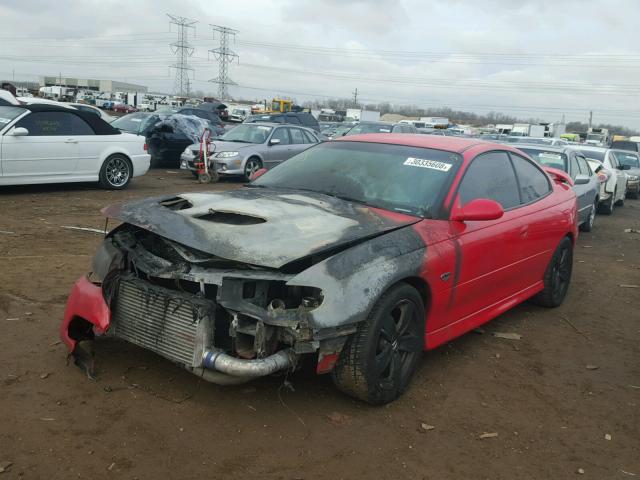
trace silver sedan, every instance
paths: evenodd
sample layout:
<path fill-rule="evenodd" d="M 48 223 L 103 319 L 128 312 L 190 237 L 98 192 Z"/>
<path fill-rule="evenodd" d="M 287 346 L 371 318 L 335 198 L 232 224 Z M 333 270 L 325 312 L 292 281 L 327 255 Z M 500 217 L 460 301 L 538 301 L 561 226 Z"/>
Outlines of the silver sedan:
<path fill-rule="evenodd" d="M 210 168 L 216 170 L 219 175 L 241 175 L 248 179 L 260 168 L 270 169 L 295 155 L 320 142 L 316 132 L 310 129 L 294 125 L 267 123 L 252 123 L 239 125 L 212 142 L 212 151 L 210 155 Z M 186 148 L 181 157 L 181 168 L 196 171 L 194 164 L 197 160 L 200 153 L 200 144 L 193 144 Z"/>

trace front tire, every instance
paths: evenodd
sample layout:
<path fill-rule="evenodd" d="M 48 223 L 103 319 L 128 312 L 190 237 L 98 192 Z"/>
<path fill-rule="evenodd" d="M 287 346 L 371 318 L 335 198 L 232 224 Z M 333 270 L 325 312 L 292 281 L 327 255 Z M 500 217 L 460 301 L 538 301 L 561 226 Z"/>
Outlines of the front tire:
<path fill-rule="evenodd" d="M 347 341 L 332 375 L 334 383 L 342 392 L 374 405 L 386 404 L 398 398 L 408 387 L 424 347 L 425 323 L 425 312 L 422 300 L 418 292 L 408 284 L 399 283 L 384 294 L 376 303 L 366 320 L 359 325 L 356 333 Z"/>
<path fill-rule="evenodd" d="M 262 163 L 258 157 L 252 157 L 246 160 L 244 171 L 244 176 L 247 181 L 251 181 L 251 176 L 260 169 L 262 168 Z"/>
<path fill-rule="evenodd" d="M 121 190 L 127 187 L 133 175 L 133 167 L 129 159 L 125 156 L 121 154 L 116 154 L 110 156 L 104 161 L 99 174 L 99 184 L 102 188 L 114 190 Z"/>
<path fill-rule="evenodd" d="M 544 284 L 544 290 L 531 299 L 532 302 L 541 306 L 552 308 L 560 306 L 563 302 L 567 293 L 571 279 L 573 259 L 573 245 L 570 238 L 564 237 L 556 249 L 546 270 L 543 280 Z"/>

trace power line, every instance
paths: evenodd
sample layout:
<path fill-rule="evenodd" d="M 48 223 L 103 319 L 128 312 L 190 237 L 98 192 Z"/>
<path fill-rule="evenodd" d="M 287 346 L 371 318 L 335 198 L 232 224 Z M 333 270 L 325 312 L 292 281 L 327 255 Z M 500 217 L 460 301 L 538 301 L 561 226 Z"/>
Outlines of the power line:
<path fill-rule="evenodd" d="M 234 81 L 229 78 L 228 73 L 228 66 L 233 60 L 239 58 L 237 54 L 229 48 L 229 40 L 232 35 L 234 38 L 238 31 L 225 26 L 211 25 L 214 40 L 217 31 L 219 38 L 219 47 L 208 51 L 210 52 L 218 62 L 218 76 L 209 81 L 218 84 L 218 96 L 219 100 L 224 100 L 228 98 L 228 85 L 237 85 Z"/>
<path fill-rule="evenodd" d="M 176 73 L 174 88 L 174 92 L 179 93 L 180 96 L 188 95 L 189 85 L 189 71 L 195 71 L 188 63 L 188 57 L 192 56 L 194 52 L 194 47 L 188 42 L 188 29 L 195 29 L 194 25 L 198 22 L 184 17 L 167 14 L 170 19 L 170 25 L 174 25 L 178 26 L 178 40 L 170 44 L 171 50 L 178 58 L 176 63 L 169 67 L 175 69 Z"/>

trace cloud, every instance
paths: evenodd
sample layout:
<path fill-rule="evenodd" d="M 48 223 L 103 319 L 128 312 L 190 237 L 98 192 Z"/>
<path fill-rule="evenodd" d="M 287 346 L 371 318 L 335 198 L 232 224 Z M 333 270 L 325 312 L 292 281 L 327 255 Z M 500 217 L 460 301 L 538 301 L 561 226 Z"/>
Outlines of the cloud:
<path fill-rule="evenodd" d="M 197 19 L 196 36 L 189 37 L 196 51 L 189 60 L 195 71 L 193 89 L 216 92 L 216 85 L 206 81 L 217 75 L 217 66 L 208 53 L 219 41 L 213 38 L 208 24 L 222 24 L 240 30 L 231 47 L 241 56 L 239 65 L 230 65 L 230 76 L 240 85 L 229 88 L 233 95 L 263 100 L 277 94 L 292 96 L 301 101 L 317 96 L 350 97 L 356 86 L 362 99 L 428 107 L 449 106 L 482 112 L 492 110 L 556 120 L 564 113 L 569 120 L 584 120 L 592 109 L 597 121 L 619 123 L 640 128 L 640 115 L 633 110 L 639 89 L 640 56 L 633 49 L 640 4 L 637 0 L 611 0 L 605 3 L 573 0 L 541 0 L 534 2 L 449 0 L 445 2 L 421 0 L 262 0 L 158 0 L 68 0 L 62 9 L 41 0 L 4 0 L 0 5 L 3 30 L 0 34 L 0 77 L 33 79 L 43 74 L 109 78 L 144 84 L 157 91 L 172 91 L 173 73 L 168 66 L 176 61 L 168 46 L 178 38 L 175 28 L 170 31 L 166 12 Z"/>

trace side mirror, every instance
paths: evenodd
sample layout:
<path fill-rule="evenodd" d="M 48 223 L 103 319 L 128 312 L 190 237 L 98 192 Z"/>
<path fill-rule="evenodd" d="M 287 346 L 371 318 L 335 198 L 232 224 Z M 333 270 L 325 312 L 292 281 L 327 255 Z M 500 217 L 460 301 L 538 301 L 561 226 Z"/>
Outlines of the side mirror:
<path fill-rule="evenodd" d="M 629 165 L 621 165 L 617 168 L 620 170 L 630 170 L 631 166 Z"/>
<path fill-rule="evenodd" d="M 269 142 L 269 145 L 277 145 L 281 143 L 281 141 L 280 139 L 276 139 L 272 138 Z"/>
<path fill-rule="evenodd" d="M 574 180 L 574 185 L 581 185 L 588 184 L 590 180 L 590 177 L 586 175 L 579 174 L 578 176 L 577 174 Z"/>
<path fill-rule="evenodd" d="M 29 131 L 26 128 L 22 127 L 15 127 L 10 133 L 9 131 L 9 135 L 16 136 L 27 136 L 29 135 Z"/>
<path fill-rule="evenodd" d="M 476 199 L 471 201 L 451 215 L 451 220 L 460 222 L 471 221 L 486 221 L 500 219 L 504 214 L 504 210 L 501 204 L 493 200 L 487 199 Z"/>
<path fill-rule="evenodd" d="M 260 168 L 260 169 L 253 173 L 250 178 L 250 181 L 253 181 L 257 179 L 263 175 L 268 171 L 266 168 Z"/>

